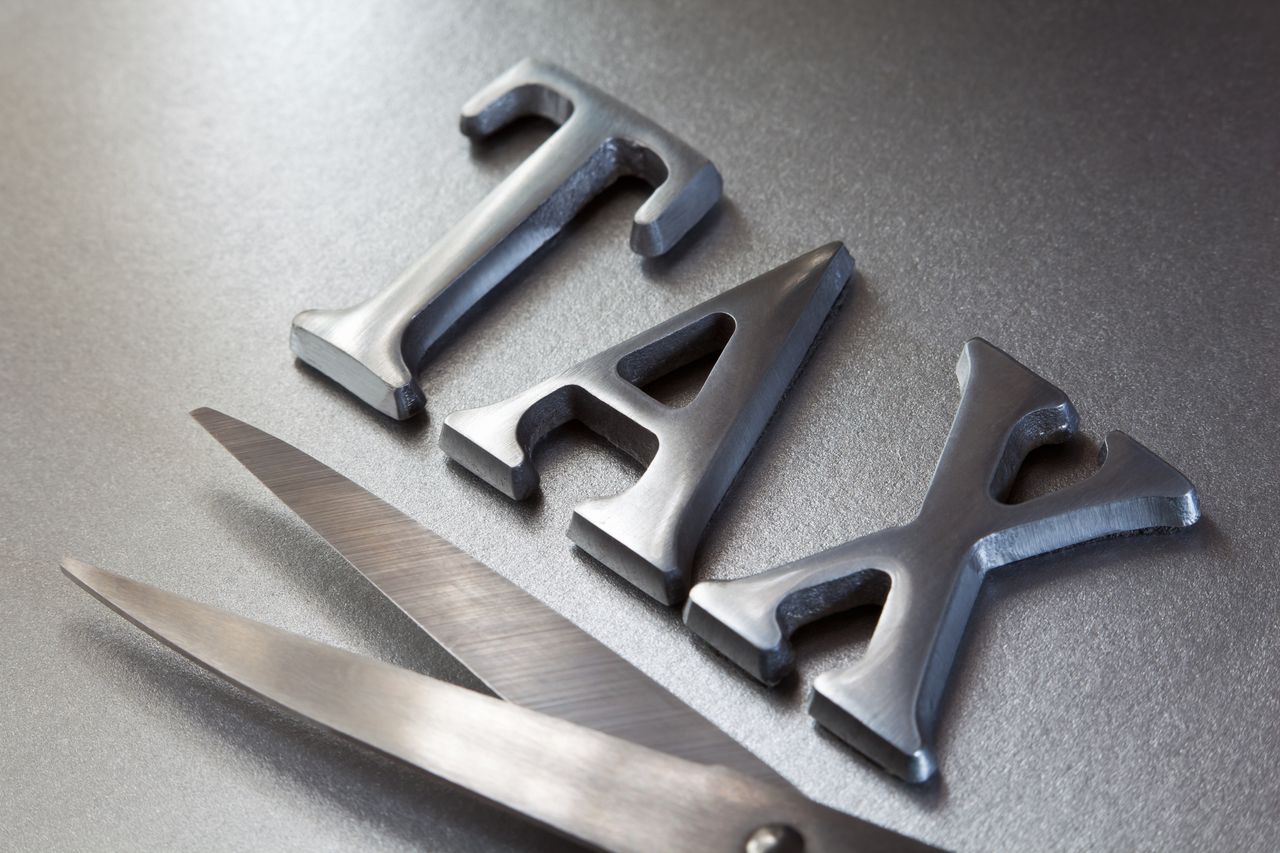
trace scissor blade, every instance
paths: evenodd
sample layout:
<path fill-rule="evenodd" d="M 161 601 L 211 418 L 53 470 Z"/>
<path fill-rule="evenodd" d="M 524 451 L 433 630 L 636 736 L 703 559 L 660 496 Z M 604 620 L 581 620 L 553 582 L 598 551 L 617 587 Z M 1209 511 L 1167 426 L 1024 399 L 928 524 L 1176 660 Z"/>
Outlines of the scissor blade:
<path fill-rule="evenodd" d="M 765 825 L 789 826 L 804 835 L 806 851 L 928 849 L 889 831 L 814 804 L 783 788 L 776 788 L 730 770 L 699 765 L 356 654 L 350 653 L 210 607 L 65 557 L 62 570 L 87 591 L 151 635 L 215 673 L 276 704 L 463 787 L 586 843 L 617 850 L 743 850 L 747 838 Z"/>
<path fill-rule="evenodd" d="M 203 407 L 191 415 L 234 456 L 386 596 L 500 696 L 523 706 L 698 763 L 723 765 L 775 784 L 786 784 L 771 768 L 635 667 L 519 587 L 351 481 L 296 448 L 240 420 Z"/>

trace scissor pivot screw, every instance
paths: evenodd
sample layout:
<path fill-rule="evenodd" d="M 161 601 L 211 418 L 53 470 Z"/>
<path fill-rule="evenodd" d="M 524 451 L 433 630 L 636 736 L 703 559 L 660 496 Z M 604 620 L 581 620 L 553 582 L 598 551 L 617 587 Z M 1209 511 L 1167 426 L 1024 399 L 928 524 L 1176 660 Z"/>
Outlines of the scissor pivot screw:
<path fill-rule="evenodd" d="M 782 824 L 769 824 L 756 829 L 749 837 L 744 847 L 745 853 L 801 853 L 804 848 L 804 841 L 799 832 L 790 826 Z"/>

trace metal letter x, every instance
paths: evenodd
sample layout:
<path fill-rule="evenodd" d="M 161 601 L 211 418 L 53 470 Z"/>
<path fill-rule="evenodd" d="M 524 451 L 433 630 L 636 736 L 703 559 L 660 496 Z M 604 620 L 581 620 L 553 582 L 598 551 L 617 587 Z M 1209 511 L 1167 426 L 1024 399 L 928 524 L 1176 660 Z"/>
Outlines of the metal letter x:
<path fill-rule="evenodd" d="M 915 783 L 926 780 L 937 770 L 931 742 L 941 695 L 984 574 L 994 568 L 1103 537 L 1143 531 L 1189 527 L 1201 515 L 1194 487 L 1183 475 L 1123 432 L 1110 432 L 1103 445 L 1101 470 L 1085 481 L 1017 505 L 1001 502 L 1027 454 L 1036 447 L 1066 440 L 1077 428 L 1077 413 L 1064 393 L 987 342 L 975 338 L 966 344 L 957 368 L 963 397 L 918 517 L 903 526 L 886 529 L 758 575 L 732 581 L 699 583 L 692 590 L 683 617 L 690 628 L 761 681 L 773 685 L 794 668 L 795 656 L 789 637 L 801 626 L 884 595 L 883 610 L 867 651 L 855 665 L 818 675 L 809 711 L 819 722 L 892 773 Z"/>

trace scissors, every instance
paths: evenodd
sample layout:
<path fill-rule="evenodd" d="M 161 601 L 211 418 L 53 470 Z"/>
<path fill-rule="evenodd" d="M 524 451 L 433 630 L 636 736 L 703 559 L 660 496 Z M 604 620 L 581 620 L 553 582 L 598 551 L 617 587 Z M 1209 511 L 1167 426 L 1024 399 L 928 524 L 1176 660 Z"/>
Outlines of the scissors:
<path fill-rule="evenodd" d="M 603 645 L 510 582 L 304 452 L 254 427 L 210 409 L 198 409 L 193 416 L 363 574 L 502 698 L 491 697 L 243 618 L 67 557 L 61 567 L 74 582 L 143 630 L 212 672 L 276 705 L 473 792 L 579 842 L 606 850 L 737 851 L 768 853 L 847 850 L 873 851 L 937 849 L 805 798 L 736 742 Z"/>

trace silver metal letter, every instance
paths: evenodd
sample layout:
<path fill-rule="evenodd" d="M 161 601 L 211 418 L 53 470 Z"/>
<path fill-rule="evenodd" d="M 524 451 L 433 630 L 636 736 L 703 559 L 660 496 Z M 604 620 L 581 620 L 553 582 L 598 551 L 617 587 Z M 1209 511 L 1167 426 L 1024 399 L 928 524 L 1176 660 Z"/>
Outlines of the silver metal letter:
<path fill-rule="evenodd" d="M 993 568 L 1102 537 L 1135 532 L 1188 527 L 1201 516 L 1196 491 L 1184 476 L 1126 434 L 1112 431 L 1103 442 L 1101 470 L 1086 481 L 1016 505 L 1001 502 L 1027 454 L 1037 446 L 1064 441 L 1077 429 L 1077 413 L 1064 393 L 982 339 L 967 342 L 957 369 L 963 397 L 918 517 L 904 526 L 886 529 L 764 573 L 734 581 L 700 583 L 693 588 L 684 612 L 685 623 L 696 633 L 764 683 L 775 684 L 795 667 L 791 636 L 800 626 L 883 596 L 883 611 L 866 653 L 852 667 L 823 673 L 817 677 L 809 711 L 819 722 L 892 773 L 915 783 L 928 779 L 937 769 L 931 742 L 939 701 L 984 574 Z"/>
<path fill-rule="evenodd" d="M 659 601 L 673 605 L 683 600 L 690 582 L 693 556 L 705 526 L 767 422 L 852 273 L 853 261 L 841 243 L 834 243 L 807 254 L 677 316 L 501 403 L 448 415 L 444 423 L 440 445 L 449 456 L 513 499 L 524 499 L 536 489 L 539 477 L 531 462 L 532 448 L 554 428 L 572 420 L 580 421 L 648 468 L 632 487 L 615 496 L 593 500 L 574 509 L 569 538 L 601 562 Z M 666 406 L 637 387 L 724 347 L 697 397 L 683 409 Z"/>
<path fill-rule="evenodd" d="M 722 180 L 712 162 L 654 122 L 554 65 L 525 59 L 487 87 L 464 107 L 460 130 L 470 137 L 486 137 L 521 116 L 538 115 L 562 125 L 545 143 L 396 281 L 370 300 L 348 309 L 304 311 L 294 319 L 290 345 L 298 358 L 330 377 L 369 405 L 394 418 L 406 419 L 423 410 L 426 399 L 415 377 L 430 346 L 471 307 L 562 228 L 588 201 L 623 175 L 639 176 L 657 188 L 635 215 L 631 238 L 631 249 L 646 257 L 664 254 L 715 205 L 721 194 Z"/>

